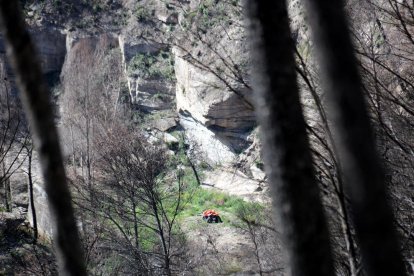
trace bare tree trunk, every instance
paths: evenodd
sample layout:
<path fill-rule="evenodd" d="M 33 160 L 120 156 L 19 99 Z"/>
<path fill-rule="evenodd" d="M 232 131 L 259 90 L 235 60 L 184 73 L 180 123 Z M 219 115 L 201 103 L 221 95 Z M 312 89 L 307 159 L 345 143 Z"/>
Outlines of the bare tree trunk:
<path fill-rule="evenodd" d="M 201 186 L 202 184 L 201 180 L 200 179 L 199 175 L 196 168 L 189 155 L 188 151 L 185 148 L 183 149 L 185 156 L 186 154 L 187 160 L 192 170 L 197 182 L 198 186 Z M 183 133 L 181 136 L 182 141 L 183 139 L 183 144 L 185 144 L 185 136 Z"/>
<path fill-rule="evenodd" d="M 29 192 L 30 208 L 31 208 L 33 227 L 34 233 L 34 241 L 36 242 L 38 238 L 38 234 L 37 219 L 35 206 L 34 201 L 33 185 L 32 164 L 32 158 L 33 148 L 34 147 L 30 146 L 30 149 L 27 149 L 28 159 L 28 169 L 27 174 L 28 178 Z"/>
<path fill-rule="evenodd" d="M 357 270 L 357 255 L 356 255 L 354 243 L 352 235 L 348 211 L 346 210 L 345 199 L 343 194 L 338 194 L 337 197 L 339 209 L 338 211 L 340 215 L 341 227 L 343 234 L 346 246 L 348 257 L 349 267 L 351 275 L 352 276 L 356 276 L 358 275 Z"/>
<path fill-rule="evenodd" d="M 256 108 L 261 126 L 264 149 L 263 154 L 276 211 L 278 211 L 283 229 L 283 233 L 288 253 L 292 275 L 334 275 L 329 235 L 320 198 L 318 186 L 316 181 L 301 107 L 296 79 L 295 64 L 293 52 L 293 43 L 290 32 L 287 9 L 285 1 L 246 1 L 249 18 L 249 26 L 253 63 L 253 86 L 257 96 Z"/>
<path fill-rule="evenodd" d="M 344 186 L 350 199 L 355 227 L 361 248 L 362 258 L 370 275 L 405 275 L 399 244 L 393 224 L 393 214 L 387 202 L 383 172 L 374 147 L 373 138 L 362 91 L 362 87 L 343 7 L 343 1 L 323 1 L 307 0 L 306 3 L 308 8 L 322 71 L 326 80 L 326 88 L 330 95 L 334 106 L 336 123 L 338 130 L 338 147 L 342 161 L 344 176 Z"/>
<path fill-rule="evenodd" d="M 0 0 L 1 26 L 7 45 L 7 52 L 18 79 L 18 84 L 21 92 L 23 104 L 34 134 L 34 141 L 38 151 L 51 211 L 55 218 L 55 241 L 61 273 L 65 275 L 73 275 L 82 276 L 86 274 L 78 231 L 71 202 L 71 196 L 67 185 L 65 172 L 56 128 L 54 124 L 54 116 L 50 99 L 50 94 L 42 75 L 39 61 L 22 17 L 18 1 Z"/>
<path fill-rule="evenodd" d="M 336 175 L 329 173 L 329 178 L 331 183 L 334 188 L 334 194 L 338 204 L 339 219 L 341 223 L 341 227 L 346 245 L 347 251 L 350 274 L 353 276 L 357 276 L 357 256 L 350 224 L 349 213 L 346 207 L 346 199 L 343 190 L 341 167 L 337 158 L 337 151 L 333 142 L 333 137 L 324 106 L 322 105 L 322 101 L 316 90 L 315 83 L 311 80 L 310 73 L 304 59 L 295 47 L 295 53 L 299 60 L 300 65 L 296 69 L 298 73 L 306 83 L 318 110 L 322 123 L 323 129 L 327 135 L 326 141 L 311 128 L 307 127 L 319 141 L 326 151 L 327 151 L 335 169 Z"/>
<path fill-rule="evenodd" d="M 4 186 L 4 192 L 5 206 L 6 212 L 12 212 L 12 197 L 10 181 L 10 177 L 7 173 L 6 164 L 5 165 L 6 160 L 3 160 L 2 165 L 3 180 Z"/>
<path fill-rule="evenodd" d="M 74 135 L 73 130 L 73 126 L 71 122 L 70 127 L 71 138 L 72 154 L 72 166 L 74 169 L 74 175 L 76 175 L 76 161 L 75 148 Z"/>
<path fill-rule="evenodd" d="M 137 251 L 140 251 L 139 235 L 138 226 L 137 208 L 137 207 L 134 201 L 132 199 L 132 210 L 131 210 L 133 214 L 134 220 L 134 228 L 135 242 L 135 246 Z"/>
<path fill-rule="evenodd" d="M 91 164 L 91 153 L 90 144 L 91 146 L 90 128 L 91 124 L 90 123 L 89 115 L 87 115 L 86 121 L 86 125 L 85 129 L 86 133 L 86 170 L 87 176 L 86 174 L 87 185 L 89 192 L 90 201 L 93 207 L 95 204 L 94 199 L 92 193 L 92 183 Z"/>
<path fill-rule="evenodd" d="M 160 211 L 158 210 L 157 203 L 157 199 L 155 199 L 154 195 L 152 195 L 151 202 L 151 207 L 153 211 L 154 214 L 153 214 L 156 220 L 158 233 L 157 233 L 160 239 L 162 245 L 164 257 L 164 269 L 165 273 L 167 276 L 171 276 L 170 257 L 169 250 L 169 246 L 170 246 L 167 242 L 165 238 L 164 227 L 160 218 Z"/>
<path fill-rule="evenodd" d="M 12 192 L 10 183 L 10 179 L 9 177 L 5 179 L 5 183 L 6 197 L 6 208 L 7 212 L 12 212 L 13 210 L 13 205 Z"/>
<path fill-rule="evenodd" d="M 187 153 L 185 153 L 189 164 L 192 170 L 197 182 L 198 186 L 201 186 L 202 184 L 201 180 L 200 179 L 199 175 L 196 168 L 194 164 L 191 160 Z"/>
<path fill-rule="evenodd" d="M 4 189 L 4 193 L 5 205 L 6 212 L 12 212 L 12 202 L 11 193 L 10 180 L 8 174 L 7 176 L 7 172 L 6 165 L 5 164 L 6 160 L 3 160 L 2 165 L 2 173 Z"/>

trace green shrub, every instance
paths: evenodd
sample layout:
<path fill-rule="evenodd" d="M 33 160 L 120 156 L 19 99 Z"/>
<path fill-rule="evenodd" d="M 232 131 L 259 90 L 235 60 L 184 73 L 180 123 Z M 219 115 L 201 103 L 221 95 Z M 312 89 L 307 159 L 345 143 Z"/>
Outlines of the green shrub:
<path fill-rule="evenodd" d="M 103 10 L 103 6 L 102 8 L 101 4 L 97 3 L 99 4 L 93 4 L 93 5 L 92 7 L 94 12 L 97 13 L 101 12 Z"/>
<path fill-rule="evenodd" d="M 161 51 L 156 54 L 143 53 L 139 53 L 133 57 L 128 67 L 129 73 L 134 73 L 141 77 L 146 78 L 162 78 L 167 79 L 173 81 L 175 78 L 174 64 L 174 60 L 169 52 L 165 51 Z"/>
<path fill-rule="evenodd" d="M 135 9 L 134 14 L 135 16 L 139 22 L 145 22 L 149 20 L 151 15 L 148 9 L 143 6 L 139 6 Z"/>
<path fill-rule="evenodd" d="M 255 202 L 253 202 L 249 204 L 240 204 L 236 205 L 235 209 L 235 213 L 238 218 L 243 221 L 248 223 L 255 224 L 259 223 L 264 220 L 265 212 L 264 214 L 265 210 L 264 206 L 259 203 Z"/>
<path fill-rule="evenodd" d="M 139 227 L 138 229 L 138 233 L 141 249 L 145 251 L 153 251 L 155 245 L 156 246 L 159 242 L 159 238 L 157 234 L 151 229 L 147 227 Z"/>
<path fill-rule="evenodd" d="M 181 23 L 181 26 L 185 31 L 194 27 L 194 28 L 203 33 L 207 33 L 208 30 L 220 25 L 223 26 L 232 25 L 231 20 L 232 21 L 230 9 L 234 9 L 234 8 L 239 0 L 233 0 L 232 4 L 225 1 L 203 0 L 197 8 L 184 14 L 184 19 Z"/>
<path fill-rule="evenodd" d="M 226 214 L 222 217 L 223 221 L 228 222 L 232 219 L 245 217 L 250 220 L 253 220 L 255 212 L 262 213 L 265 208 L 260 203 L 248 202 L 239 197 L 210 189 L 206 189 L 199 187 L 194 187 L 185 191 L 183 198 L 185 203 L 181 217 L 197 216 L 207 209 L 214 209 L 220 213 Z"/>

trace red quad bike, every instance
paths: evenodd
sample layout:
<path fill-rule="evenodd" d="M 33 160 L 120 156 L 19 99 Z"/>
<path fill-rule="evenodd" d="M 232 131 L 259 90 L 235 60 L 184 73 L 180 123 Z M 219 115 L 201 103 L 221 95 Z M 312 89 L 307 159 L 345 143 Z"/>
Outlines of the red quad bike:
<path fill-rule="evenodd" d="M 204 220 L 208 223 L 222 223 L 222 221 L 218 213 L 214 210 L 205 210 L 203 213 L 203 220 Z"/>

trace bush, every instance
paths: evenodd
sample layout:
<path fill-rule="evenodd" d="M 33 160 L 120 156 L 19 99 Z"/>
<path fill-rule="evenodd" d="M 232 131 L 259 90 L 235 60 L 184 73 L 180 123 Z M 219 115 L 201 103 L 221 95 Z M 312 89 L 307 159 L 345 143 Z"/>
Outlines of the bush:
<path fill-rule="evenodd" d="M 150 12 L 146 8 L 142 6 L 139 6 L 135 9 L 134 14 L 135 16 L 139 22 L 145 22 L 149 20 L 150 18 Z"/>
<path fill-rule="evenodd" d="M 241 221 L 246 222 L 251 224 L 255 224 L 259 223 L 263 221 L 265 216 L 265 210 L 264 206 L 260 204 L 255 202 L 256 203 L 244 204 L 240 204 L 236 205 L 235 210 L 236 215 Z"/>
<path fill-rule="evenodd" d="M 205 34 L 209 30 L 217 27 L 218 26 L 227 26 L 232 24 L 232 12 L 235 8 L 237 6 L 238 0 L 234 0 L 230 3 L 225 1 L 205 0 L 200 3 L 197 9 L 187 12 L 184 17 L 185 19 L 181 25 L 184 30 L 190 29 L 194 26 L 198 32 L 199 31 Z"/>
<path fill-rule="evenodd" d="M 174 64 L 174 60 L 169 52 L 165 51 L 161 51 L 156 54 L 143 53 L 139 53 L 133 57 L 128 67 L 129 74 L 135 74 L 141 77 L 146 78 L 162 78 L 173 81 L 175 78 Z"/>
<path fill-rule="evenodd" d="M 239 197 L 210 189 L 206 189 L 199 187 L 194 187 L 186 190 L 183 196 L 185 205 L 181 214 L 181 217 L 197 216 L 207 209 L 213 209 L 217 211 L 221 214 L 227 214 L 221 218 L 229 223 L 232 219 L 237 218 L 241 219 L 245 218 L 253 222 L 257 216 L 257 219 L 262 218 L 265 208 L 261 203 L 250 202 L 246 201 Z"/>

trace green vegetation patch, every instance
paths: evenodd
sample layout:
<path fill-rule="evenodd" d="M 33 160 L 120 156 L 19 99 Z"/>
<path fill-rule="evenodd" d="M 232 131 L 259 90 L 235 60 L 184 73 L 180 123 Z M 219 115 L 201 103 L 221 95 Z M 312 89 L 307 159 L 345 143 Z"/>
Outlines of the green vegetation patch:
<path fill-rule="evenodd" d="M 226 1 L 206 0 L 202 0 L 196 9 L 188 11 L 184 15 L 184 19 L 181 23 L 181 25 L 185 30 L 187 29 L 196 28 L 194 29 L 203 33 L 207 33 L 211 29 L 213 29 L 219 26 L 223 27 L 227 27 L 235 22 L 235 17 L 241 16 L 240 15 L 241 8 L 239 4 L 239 0 Z"/>
<path fill-rule="evenodd" d="M 223 222 L 232 223 L 235 221 L 239 221 L 240 216 L 248 217 L 249 221 L 253 219 L 255 213 L 261 212 L 266 208 L 263 204 L 256 202 L 248 202 L 237 196 L 232 195 L 212 189 L 202 188 L 197 181 L 194 172 L 190 166 L 189 160 L 185 152 L 185 144 L 184 137 L 178 132 L 173 132 L 172 135 L 179 139 L 179 149 L 176 155 L 172 156 L 169 161 L 168 167 L 170 171 L 179 171 L 182 184 L 181 206 L 180 211 L 179 218 L 182 219 L 195 216 L 201 216 L 202 212 L 207 209 L 215 209 L 221 216 Z M 203 163 L 198 165 L 197 172 L 200 178 L 203 179 L 203 169 L 209 168 L 208 164 Z"/>
<path fill-rule="evenodd" d="M 143 6 L 137 6 L 134 11 L 133 13 L 139 22 L 145 22 L 151 19 L 151 13 L 148 9 L 147 7 Z"/>
<path fill-rule="evenodd" d="M 128 66 L 128 72 L 131 74 L 135 74 L 143 78 L 163 78 L 171 81 L 175 80 L 174 61 L 173 57 L 169 51 L 161 51 L 156 54 L 144 53 L 139 53 L 134 56 L 130 62 Z"/>
<path fill-rule="evenodd" d="M 260 220 L 261 216 L 260 214 L 264 212 L 265 208 L 263 204 L 256 202 L 252 202 L 246 201 L 239 197 L 211 189 L 206 189 L 196 185 L 196 182 L 191 175 L 187 175 L 187 182 L 189 180 L 190 185 L 183 194 L 183 206 L 180 214 L 180 218 L 185 218 L 195 216 L 200 216 L 203 211 L 207 209 L 215 209 L 221 216 L 223 222 L 233 224 L 241 218 L 246 218 L 248 221 L 253 222 Z M 184 177 L 184 183 L 186 180 Z"/>

